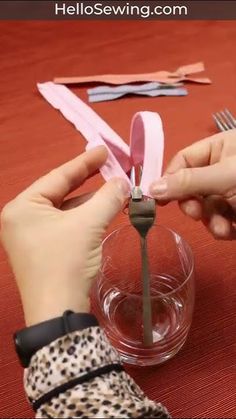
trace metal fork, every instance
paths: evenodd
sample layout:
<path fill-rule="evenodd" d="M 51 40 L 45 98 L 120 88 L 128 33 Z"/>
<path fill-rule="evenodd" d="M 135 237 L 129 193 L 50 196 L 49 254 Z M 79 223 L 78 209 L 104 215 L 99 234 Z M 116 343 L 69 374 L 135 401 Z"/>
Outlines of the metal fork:
<path fill-rule="evenodd" d="M 133 187 L 129 204 L 129 214 L 130 222 L 140 235 L 142 270 L 143 298 L 143 338 L 144 346 L 151 346 L 153 343 L 152 318 L 151 296 L 150 289 L 150 281 L 149 266 L 147 244 L 147 238 L 149 230 L 153 225 L 155 220 L 156 212 L 155 202 L 154 199 L 145 199 L 140 186 L 140 180 L 142 171 L 142 167 L 133 167 L 131 171 L 131 179 Z"/>
<path fill-rule="evenodd" d="M 232 114 L 228 109 L 223 110 L 225 111 L 221 111 L 216 113 L 212 115 L 215 122 L 217 126 L 220 131 L 225 131 L 230 130 L 236 128 L 236 120 Z"/>

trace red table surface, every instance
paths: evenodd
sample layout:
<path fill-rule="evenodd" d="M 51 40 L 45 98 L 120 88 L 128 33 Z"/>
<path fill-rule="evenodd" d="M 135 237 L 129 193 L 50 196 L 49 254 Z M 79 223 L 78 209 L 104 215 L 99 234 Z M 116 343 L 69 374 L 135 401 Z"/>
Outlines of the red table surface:
<path fill-rule="evenodd" d="M 75 129 L 40 97 L 36 89 L 36 82 L 52 80 L 53 76 L 85 75 L 99 73 L 149 72 L 157 70 L 175 70 L 178 66 L 204 60 L 208 75 L 213 81 L 212 85 L 188 85 L 189 96 L 173 98 L 128 98 L 108 103 L 93 104 L 92 108 L 102 116 L 123 138 L 128 140 L 131 119 L 134 113 L 141 110 L 158 111 L 163 119 L 166 140 L 165 163 L 171 158 L 176 151 L 197 140 L 215 133 L 215 128 L 211 116 L 212 112 L 227 107 L 236 113 L 236 22 L 197 21 L 141 22 L 110 21 L 106 22 L 0 22 L 0 184 L 0 206 L 4 204 L 39 176 L 84 151 L 85 141 Z M 236 270 L 235 243 L 216 242 L 199 223 L 192 222 L 182 215 L 176 204 L 158 210 L 159 222 L 177 230 L 192 245 L 196 262 L 196 306 L 193 324 L 187 344 L 175 358 L 162 366 L 144 369 L 128 368 L 129 372 L 150 398 L 164 403 L 175 418 L 236 418 Z M 22 309 L 13 277 L 2 248 L 0 254 L 0 417 L 32 417 L 33 413 L 27 403 L 22 384 L 22 370 L 18 364 L 12 343 L 12 333 L 23 325 Z M 102 179 L 98 176 L 88 182 L 86 189 L 92 189 L 101 184 Z M 73 89 L 86 101 L 86 87 Z M 112 229 L 126 218 L 122 214 L 113 224 Z"/>

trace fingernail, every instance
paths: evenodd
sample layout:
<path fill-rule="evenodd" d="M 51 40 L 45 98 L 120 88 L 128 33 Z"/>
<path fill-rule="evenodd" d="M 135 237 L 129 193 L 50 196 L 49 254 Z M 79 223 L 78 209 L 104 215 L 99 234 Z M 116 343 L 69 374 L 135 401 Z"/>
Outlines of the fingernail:
<path fill-rule="evenodd" d="M 117 185 L 118 187 L 121 191 L 124 196 L 128 198 L 130 195 L 130 193 L 131 189 L 129 184 L 126 180 L 122 179 L 117 179 Z"/>
<path fill-rule="evenodd" d="M 185 214 L 196 220 L 200 220 L 201 218 L 201 209 L 193 203 L 190 202 L 184 206 L 184 210 Z"/>
<path fill-rule="evenodd" d="M 159 181 L 152 184 L 150 190 L 152 196 L 157 197 L 161 197 L 166 195 L 168 188 L 167 179 L 166 177 L 162 177 Z"/>
<path fill-rule="evenodd" d="M 219 223 L 213 226 L 213 231 L 215 236 L 219 238 L 223 238 L 227 236 L 229 233 L 226 228 L 225 225 L 223 225 Z"/>

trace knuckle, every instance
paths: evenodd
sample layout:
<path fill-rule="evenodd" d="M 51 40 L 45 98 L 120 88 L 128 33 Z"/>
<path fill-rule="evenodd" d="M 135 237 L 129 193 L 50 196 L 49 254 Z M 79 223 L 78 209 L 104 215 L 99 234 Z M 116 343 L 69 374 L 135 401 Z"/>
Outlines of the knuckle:
<path fill-rule="evenodd" d="M 236 198 L 236 187 L 234 188 L 233 188 L 229 190 L 224 194 L 224 198 L 228 201 L 235 200 Z"/>
<path fill-rule="evenodd" d="M 4 226 L 9 224 L 10 223 L 11 223 L 15 216 L 15 211 L 13 201 L 7 203 L 3 208 L 0 215 L 1 225 Z"/>
<path fill-rule="evenodd" d="M 52 182 L 59 182 L 63 185 L 64 185 L 69 189 L 71 185 L 68 179 L 67 173 L 66 169 L 62 170 L 57 169 L 59 168 L 53 168 L 48 174 L 48 175 L 43 176 L 42 180 L 46 183 L 47 182 L 50 180 Z"/>
<path fill-rule="evenodd" d="M 17 221 L 19 212 L 18 207 L 19 209 L 19 205 L 17 199 L 14 199 L 6 204 L 3 208 L 0 214 L 0 217 L 1 227 L 7 227 L 13 224 Z"/>
<path fill-rule="evenodd" d="M 176 159 L 181 160 L 183 159 L 183 156 L 184 150 L 179 150 L 176 155 Z"/>
<path fill-rule="evenodd" d="M 181 169 L 178 174 L 179 185 L 180 187 L 183 192 L 187 192 L 191 184 L 192 177 L 193 173 L 193 169 L 191 168 L 187 168 L 189 169 Z"/>
<path fill-rule="evenodd" d="M 177 172 L 177 171 L 181 169 L 183 160 L 183 151 L 178 151 L 174 157 L 171 161 L 166 171 L 167 174 L 173 174 Z"/>

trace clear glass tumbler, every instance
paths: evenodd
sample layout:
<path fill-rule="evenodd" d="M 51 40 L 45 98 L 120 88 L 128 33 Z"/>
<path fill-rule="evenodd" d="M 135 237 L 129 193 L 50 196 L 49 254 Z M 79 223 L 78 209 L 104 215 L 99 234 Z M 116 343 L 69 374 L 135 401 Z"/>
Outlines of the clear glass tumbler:
<path fill-rule="evenodd" d="M 101 269 L 93 290 L 93 311 L 104 328 L 107 335 L 112 344 L 116 347 L 125 363 L 143 366 L 159 364 L 164 362 L 172 357 L 178 352 L 185 342 L 191 325 L 194 303 L 194 261 L 191 249 L 184 239 L 175 232 L 159 225 L 155 225 L 148 234 L 148 251 L 152 310 L 152 322 L 153 346 L 145 347 L 143 343 L 142 289 L 140 239 L 135 229 L 130 225 L 125 225 L 110 234 L 103 242 L 103 256 Z"/>

